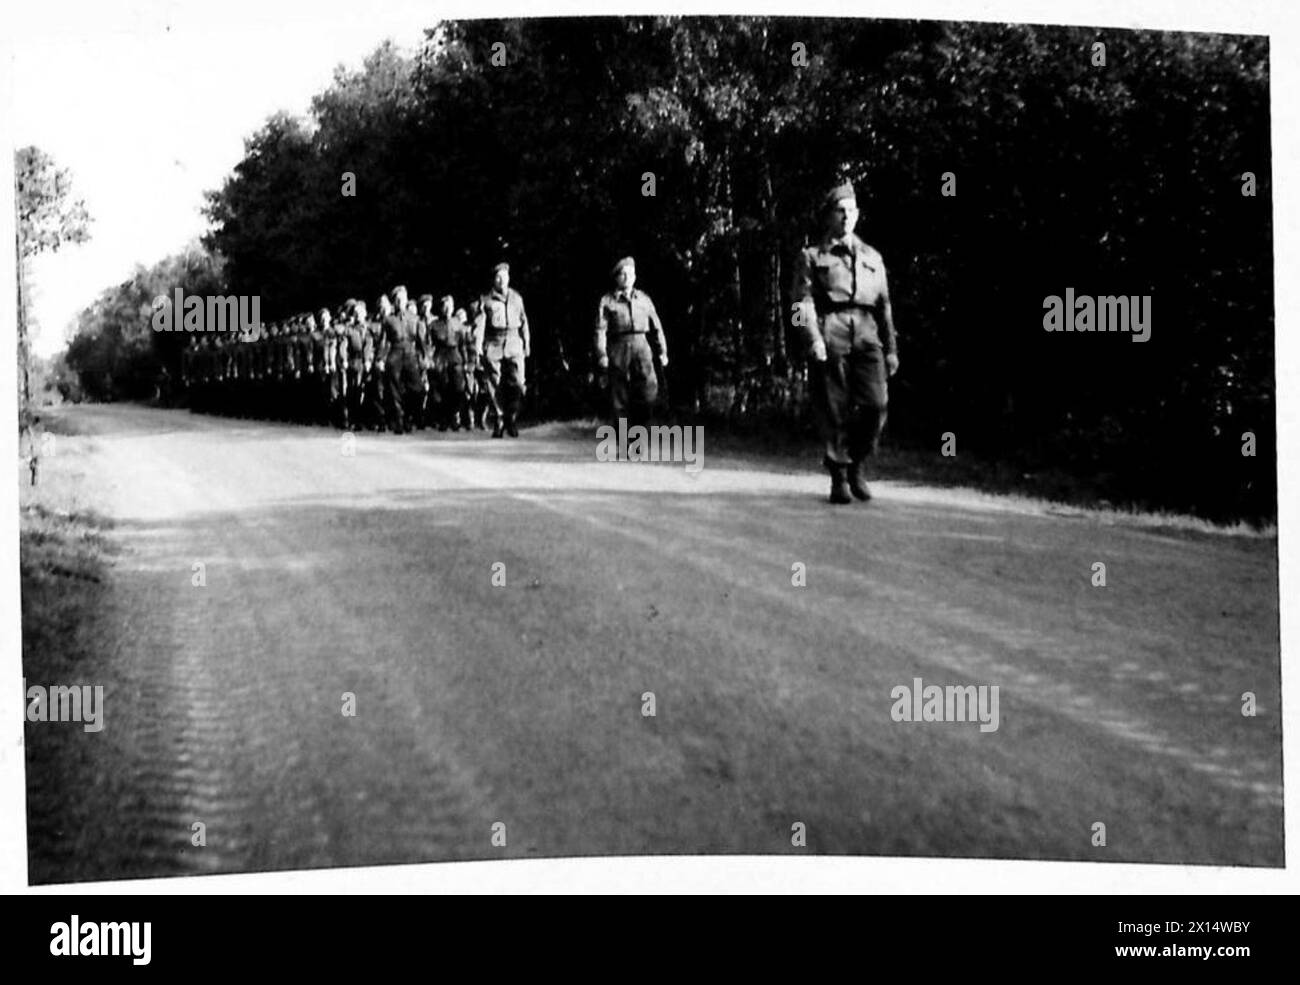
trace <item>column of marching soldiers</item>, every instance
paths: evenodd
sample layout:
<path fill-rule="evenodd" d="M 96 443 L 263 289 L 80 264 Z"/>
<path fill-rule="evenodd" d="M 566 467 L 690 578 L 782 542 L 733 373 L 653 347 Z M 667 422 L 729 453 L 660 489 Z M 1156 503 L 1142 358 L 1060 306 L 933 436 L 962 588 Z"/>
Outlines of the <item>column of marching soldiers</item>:
<path fill-rule="evenodd" d="M 468 310 L 455 307 L 452 296 L 441 297 L 436 310 L 432 294 L 410 300 L 403 285 L 378 298 L 376 317 L 371 317 L 364 301 L 349 299 L 333 313 L 327 308 L 252 327 L 240 333 L 222 332 L 193 336 L 181 356 L 181 381 L 193 411 L 243 417 L 400 433 L 422 428 L 492 430 L 495 437 L 518 434 L 515 420 L 522 397 L 523 358 L 529 345 L 527 322 L 519 295 L 508 288 L 508 266 L 498 267 L 500 291 L 474 302 Z M 501 311 L 491 311 L 494 296 L 500 292 Z"/>

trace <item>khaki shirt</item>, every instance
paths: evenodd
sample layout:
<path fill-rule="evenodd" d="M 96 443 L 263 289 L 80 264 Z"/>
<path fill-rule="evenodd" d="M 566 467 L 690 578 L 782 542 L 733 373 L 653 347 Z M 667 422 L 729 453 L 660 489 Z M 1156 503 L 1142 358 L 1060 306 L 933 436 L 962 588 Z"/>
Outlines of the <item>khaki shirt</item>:
<path fill-rule="evenodd" d="M 517 334 L 526 356 L 530 353 L 530 331 L 522 296 L 511 287 L 503 294 L 495 290 L 482 297 L 480 313 L 475 321 L 475 332 L 476 348 L 481 351 L 486 343 L 504 344 L 509 347 L 513 335 Z"/>
<path fill-rule="evenodd" d="M 653 352 L 661 357 L 666 355 L 666 343 L 663 328 L 651 297 L 634 287 L 631 292 L 618 291 L 608 293 L 600 299 L 595 328 L 594 348 L 597 359 L 601 360 L 607 357 L 607 338 L 617 338 L 633 335 L 646 335 Z"/>
<path fill-rule="evenodd" d="M 880 253 L 853 234 L 842 240 L 824 239 L 819 245 L 802 250 L 796 262 L 792 296 L 801 317 L 799 325 L 810 348 L 833 331 L 850 328 L 857 341 L 878 344 L 886 354 L 897 353 L 897 338 L 893 322 L 885 265 Z"/>

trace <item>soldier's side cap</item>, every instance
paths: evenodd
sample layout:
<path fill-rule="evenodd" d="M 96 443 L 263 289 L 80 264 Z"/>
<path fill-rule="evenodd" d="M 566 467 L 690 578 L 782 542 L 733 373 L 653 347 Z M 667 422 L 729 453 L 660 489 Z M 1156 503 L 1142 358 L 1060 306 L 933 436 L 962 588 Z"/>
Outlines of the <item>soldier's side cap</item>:
<path fill-rule="evenodd" d="M 454 299 L 452 295 L 448 294 L 443 296 L 439 299 L 440 303 L 446 302 L 450 302 L 454 304 Z"/>
<path fill-rule="evenodd" d="M 846 180 L 835 184 L 827 193 L 825 199 L 825 203 L 828 207 L 832 206 L 842 199 L 857 199 L 853 185 L 850 181 Z"/>
<path fill-rule="evenodd" d="M 429 303 L 431 304 L 434 300 L 432 294 L 426 293 L 421 295 L 418 299 L 419 304 Z"/>
<path fill-rule="evenodd" d="M 509 274 L 511 268 L 507 262 L 501 262 L 492 267 L 494 276 L 497 272 L 504 271 Z"/>
<path fill-rule="evenodd" d="M 616 277 L 621 269 L 627 266 L 635 267 L 635 261 L 633 257 L 629 256 L 622 258 L 616 262 L 611 270 L 611 276 Z"/>
<path fill-rule="evenodd" d="M 331 313 L 329 307 L 321 307 L 316 314 L 321 315 L 330 315 Z"/>
<path fill-rule="evenodd" d="M 390 294 L 394 299 L 399 293 L 404 294 L 408 293 L 405 285 L 399 284 L 390 290 Z"/>

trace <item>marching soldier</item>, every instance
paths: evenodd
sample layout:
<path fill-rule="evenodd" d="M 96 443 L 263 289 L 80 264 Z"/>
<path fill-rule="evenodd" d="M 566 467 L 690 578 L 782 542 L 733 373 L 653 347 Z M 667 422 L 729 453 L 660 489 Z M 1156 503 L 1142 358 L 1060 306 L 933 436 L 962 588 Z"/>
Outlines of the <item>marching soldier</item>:
<path fill-rule="evenodd" d="M 851 502 L 850 495 L 864 501 L 872 496 L 865 480 L 865 461 L 876 449 L 887 413 L 887 379 L 898 370 L 897 344 L 885 268 L 880 254 L 854 234 L 859 212 L 852 183 L 845 181 L 833 187 L 825 198 L 825 235 L 818 245 L 800 251 L 794 277 L 795 326 L 802 330 L 809 349 L 814 406 L 824 447 L 824 463 L 832 478 L 830 502 L 840 504 Z"/>
<path fill-rule="evenodd" d="M 470 328 L 470 337 L 467 342 L 467 365 L 471 370 L 471 414 L 473 428 L 482 431 L 487 430 L 485 420 L 488 409 L 488 401 L 486 391 L 486 371 L 478 341 L 477 327 L 483 307 L 481 297 L 471 302 L 468 312 L 465 317 L 466 323 Z"/>
<path fill-rule="evenodd" d="M 329 371 L 331 367 L 327 365 L 331 340 L 327 336 L 330 323 L 330 312 L 322 307 L 315 315 L 308 314 L 306 337 L 310 352 L 309 379 L 304 382 L 305 416 L 308 423 L 319 424 L 328 422 L 329 394 Z"/>
<path fill-rule="evenodd" d="M 438 383 L 436 365 L 436 358 L 432 338 L 432 330 L 435 319 L 433 311 L 433 297 L 429 294 L 422 294 L 418 302 L 417 337 L 418 360 L 424 392 L 421 420 L 421 427 L 437 424 L 439 417 L 439 400 L 441 393 Z"/>
<path fill-rule="evenodd" d="M 504 433 L 518 438 L 517 417 L 526 389 L 525 365 L 531 349 L 529 325 L 522 297 L 509 286 L 509 264 L 502 262 L 494 267 L 494 285 L 492 291 L 482 298 L 482 307 L 475 326 L 476 350 L 480 354 L 484 370 L 483 382 L 487 401 L 496 416 L 497 423 L 493 431 L 493 438 L 501 438 Z"/>
<path fill-rule="evenodd" d="M 425 326 L 419 315 L 419 308 L 415 300 L 408 300 L 405 305 L 403 323 L 406 342 L 404 359 L 402 370 L 405 395 L 404 415 L 407 422 L 407 430 L 421 429 L 425 426 L 424 413 L 428 392 L 428 382 L 425 370 L 426 346 Z M 404 295 L 406 288 L 401 288 Z"/>
<path fill-rule="evenodd" d="M 414 366 L 412 379 L 417 383 L 417 395 L 410 399 L 415 408 L 414 417 L 416 428 L 421 430 L 430 425 L 434 416 L 437 392 L 430 377 L 432 363 L 429 339 L 429 328 L 433 318 L 432 310 L 433 300 L 430 294 L 420 295 L 418 302 L 412 302 L 407 306 L 414 311 Z"/>
<path fill-rule="evenodd" d="M 430 376 L 437 395 L 431 394 L 431 400 L 436 399 L 436 423 L 439 430 L 459 430 L 465 414 L 466 388 L 464 357 L 466 326 L 456 316 L 453 297 L 447 294 L 440 301 L 440 316 L 430 321 L 429 338 L 432 370 Z"/>
<path fill-rule="evenodd" d="M 410 384 L 416 369 L 414 346 L 415 329 L 413 316 L 407 311 L 407 293 L 405 287 L 400 285 L 391 291 L 392 297 L 382 296 L 380 301 L 381 321 L 381 342 L 375 365 L 383 375 L 389 429 L 398 434 L 405 433 L 413 423 L 408 417 L 411 406 Z"/>
<path fill-rule="evenodd" d="M 234 350 L 234 374 L 235 380 L 233 388 L 232 408 L 234 415 L 243 419 L 251 415 L 251 362 L 256 326 L 251 326 L 241 331 L 236 338 Z"/>
<path fill-rule="evenodd" d="M 372 430 L 385 431 L 386 427 L 384 419 L 384 390 L 383 367 L 379 359 L 383 341 L 383 320 L 386 308 L 391 310 L 391 304 L 385 295 L 381 295 L 378 301 L 375 317 L 365 319 L 367 338 L 366 380 L 364 401 L 367 426 Z"/>
<path fill-rule="evenodd" d="M 276 341 L 276 366 L 274 406 L 277 420 L 288 420 L 291 412 L 291 389 L 294 382 L 295 366 L 295 345 L 290 332 L 291 324 L 283 320 L 278 326 Z"/>
<path fill-rule="evenodd" d="M 309 312 L 299 316 L 295 335 L 296 355 L 295 418 L 299 423 L 314 423 L 316 417 L 318 400 L 317 373 L 318 369 L 314 360 L 314 337 L 317 329 L 315 315 Z"/>
<path fill-rule="evenodd" d="M 475 411 L 479 398 L 478 376 L 479 372 L 474 329 L 466 309 L 457 307 L 452 318 L 458 326 L 458 342 L 462 371 L 461 375 L 463 394 L 459 410 L 459 419 L 462 426 L 467 432 L 475 427 Z"/>
<path fill-rule="evenodd" d="M 659 391 L 655 363 L 665 368 L 668 363 L 664 331 L 653 302 L 647 294 L 635 288 L 636 272 L 634 258 L 626 257 L 617 262 L 611 272 L 617 288 L 601 298 L 595 328 L 594 349 L 599 370 L 608 372 L 613 419 L 627 418 L 628 426 L 647 423 Z"/>
<path fill-rule="evenodd" d="M 350 430 L 363 426 L 364 420 L 363 410 L 367 384 L 373 357 L 370 335 L 367 328 L 367 313 L 365 303 L 359 300 L 349 300 L 347 307 L 347 324 L 344 334 L 347 375 L 346 425 Z"/>
<path fill-rule="evenodd" d="M 261 327 L 261 334 L 255 345 L 255 371 L 257 382 L 257 415 L 265 420 L 273 417 L 273 389 L 272 382 L 274 371 L 274 322 L 266 322 Z"/>
<path fill-rule="evenodd" d="M 345 379 L 339 352 L 341 334 L 329 309 L 322 306 L 316 315 L 320 329 L 320 350 L 319 363 L 321 378 L 319 389 L 322 401 L 322 423 L 337 427 L 344 426 L 345 417 L 344 396 Z"/>

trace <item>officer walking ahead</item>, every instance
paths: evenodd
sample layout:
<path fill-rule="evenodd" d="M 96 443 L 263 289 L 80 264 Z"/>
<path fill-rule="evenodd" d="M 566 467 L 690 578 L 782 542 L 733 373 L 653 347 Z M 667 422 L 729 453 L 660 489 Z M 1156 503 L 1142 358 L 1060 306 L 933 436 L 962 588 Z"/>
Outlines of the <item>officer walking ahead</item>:
<path fill-rule="evenodd" d="M 483 385 L 489 406 L 497 416 L 493 438 L 502 438 L 503 432 L 518 438 L 517 417 L 526 390 L 525 361 L 530 355 L 530 331 L 522 297 L 509 286 L 509 264 L 500 262 L 494 269 L 494 289 L 482 298 L 481 309 L 475 324 L 476 349 L 481 355 L 484 370 Z"/>
<path fill-rule="evenodd" d="M 897 343 L 885 270 L 881 255 L 854 234 L 859 214 L 853 186 L 845 181 L 831 189 L 825 200 L 826 233 L 818 245 L 801 250 L 794 276 L 795 327 L 802 329 L 809 348 L 814 407 L 825 449 L 823 462 L 832 476 L 830 503 L 851 503 L 850 494 L 862 501 L 872 497 L 864 477 L 866 460 L 875 450 L 887 416 L 887 378 L 898 369 Z"/>
<path fill-rule="evenodd" d="M 647 423 L 658 393 L 655 360 L 665 368 L 668 363 L 664 331 L 653 302 L 647 294 L 635 288 L 636 272 L 634 258 L 626 257 L 617 262 L 611 272 L 617 288 L 601 298 L 595 327 L 594 348 L 598 369 L 608 370 L 613 419 L 627 418 L 629 426 Z"/>

